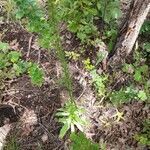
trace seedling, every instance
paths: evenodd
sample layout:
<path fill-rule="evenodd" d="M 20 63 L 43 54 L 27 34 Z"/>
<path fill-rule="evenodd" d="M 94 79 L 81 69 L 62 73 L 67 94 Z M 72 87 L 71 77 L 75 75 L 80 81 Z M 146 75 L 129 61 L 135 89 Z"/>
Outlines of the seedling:
<path fill-rule="evenodd" d="M 56 113 L 56 116 L 60 117 L 59 118 L 59 122 L 63 123 L 63 126 L 60 131 L 59 137 L 62 138 L 63 138 L 65 134 L 66 134 L 69 129 L 71 129 L 71 132 L 75 132 L 75 127 L 76 127 L 81 131 L 83 132 L 83 126 L 86 125 L 86 122 L 82 115 L 83 113 L 83 109 L 80 108 L 76 106 L 76 104 L 72 102 L 69 100 L 68 100 L 64 107 L 65 108 L 61 108 L 57 110 L 60 112 Z"/>

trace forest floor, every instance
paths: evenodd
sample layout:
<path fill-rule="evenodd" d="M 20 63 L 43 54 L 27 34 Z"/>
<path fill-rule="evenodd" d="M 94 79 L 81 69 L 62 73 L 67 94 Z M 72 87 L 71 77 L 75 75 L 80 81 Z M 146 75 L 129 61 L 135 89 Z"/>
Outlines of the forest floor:
<path fill-rule="evenodd" d="M 9 43 L 11 49 L 21 51 L 24 60 L 30 60 L 34 62 L 38 62 L 44 71 L 45 73 L 45 81 L 41 88 L 32 85 L 29 79 L 26 75 L 10 80 L 4 82 L 5 86 L 1 92 L 1 100 L 2 104 L 7 104 L 16 108 L 18 115 L 16 119 L 12 121 L 12 128 L 7 139 L 7 146 L 11 145 L 14 139 L 16 144 L 20 150 L 59 150 L 68 149 L 68 145 L 70 141 L 67 140 L 67 136 L 62 141 L 58 137 L 61 125 L 55 115 L 58 108 L 62 107 L 67 99 L 67 96 L 63 87 L 58 84 L 59 75 L 61 71 L 58 61 L 53 51 L 49 52 L 39 47 L 37 43 L 37 36 L 29 33 L 18 24 L 0 24 L 0 40 Z M 88 110 L 91 126 L 84 132 L 94 141 L 100 143 L 106 143 L 106 150 L 125 150 L 129 149 L 136 150 L 144 150 L 144 147 L 140 146 L 133 136 L 142 130 L 142 124 L 145 119 L 150 118 L 150 111 L 149 107 L 145 102 L 137 101 L 133 101 L 118 108 L 116 108 L 108 102 L 101 102 L 95 98 L 94 94 L 90 88 L 83 93 L 84 87 L 78 82 L 73 72 L 72 76 L 74 88 L 73 93 L 77 100 L 79 96 L 81 96 L 77 103 L 83 106 L 85 110 Z M 67 43 L 63 45 L 65 46 L 65 49 L 68 45 L 69 49 L 75 49 L 79 42 L 74 39 L 74 36 L 66 31 L 62 32 L 66 37 L 70 36 Z M 114 77 L 114 83 L 111 87 L 115 86 L 116 89 L 123 84 L 130 80 L 126 75 L 119 73 L 120 77 Z M 73 71 L 79 73 L 84 70 L 83 69 L 77 62 L 78 70 Z M 118 112 L 123 115 L 121 117 L 117 122 L 117 116 L 114 115 Z M 93 102 L 88 100 L 90 96 L 94 98 Z M 75 66 L 75 63 L 70 61 L 70 66 Z M 7 147 L 4 148 L 7 150 Z"/>

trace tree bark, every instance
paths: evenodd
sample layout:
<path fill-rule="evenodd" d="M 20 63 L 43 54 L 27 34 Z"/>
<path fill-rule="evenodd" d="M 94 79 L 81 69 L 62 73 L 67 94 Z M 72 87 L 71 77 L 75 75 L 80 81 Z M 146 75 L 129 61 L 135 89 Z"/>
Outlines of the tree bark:
<path fill-rule="evenodd" d="M 125 24 L 122 26 L 118 37 L 117 42 L 114 49 L 114 55 L 109 59 L 108 64 L 112 69 L 118 68 L 125 62 L 125 58 L 130 54 L 132 50 L 138 36 L 140 30 L 149 12 L 150 8 L 150 0 L 133 0 L 132 6 L 129 11 L 130 11 L 128 16 L 127 16 Z"/>

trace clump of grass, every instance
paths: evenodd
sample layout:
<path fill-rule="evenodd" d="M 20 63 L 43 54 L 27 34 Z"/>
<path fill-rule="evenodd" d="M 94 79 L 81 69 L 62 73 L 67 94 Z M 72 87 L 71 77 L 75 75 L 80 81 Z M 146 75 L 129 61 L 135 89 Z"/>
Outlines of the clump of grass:
<path fill-rule="evenodd" d="M 9 141 L 7 141 L 6 146 L 5 144 L 4 150 L 21 150 L 19 147 L 18 142 L 17 144 L 17 140 L 15 136 L 16 135 L 12 135 L 9 139 Z"/>

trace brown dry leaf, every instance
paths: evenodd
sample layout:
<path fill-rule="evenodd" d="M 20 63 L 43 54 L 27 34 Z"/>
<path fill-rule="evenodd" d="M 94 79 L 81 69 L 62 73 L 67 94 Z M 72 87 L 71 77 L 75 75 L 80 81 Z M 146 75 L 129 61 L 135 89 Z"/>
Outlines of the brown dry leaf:
<path fill-rule="evenodd" d="M 13 40 L 10 44 L 10 48 L 14 50 L 18 50 L 19 48 L 18 49 L 19 45 L 19 42 L 18 44 L 17 39 Z"/>
<path fill-rule="evenodd" d="M 21 118 L 22 123 L 25 124 L 33 125 L 37 124 L 37 116 L 33 110 L 29 110 L 27 109 L 24 113 L 22 117 Z"/>
<path fill-rule="evenodd" d="M 23 128 L 22 129 L 23 131 L 22 136 L 25 135 L 29 135 L 30 133 L 31 132 L 32 132 L 34 128 L 33 125 L 37 124 L 37 116 L 33 110 L 26 110 L 21 118 L 22 126 Z"/>
<path fill-rule="evenodd" d="M 44 143 L 48 140 L 48 135 L 45 133 L 44 133 L 41 138 Z"/>

